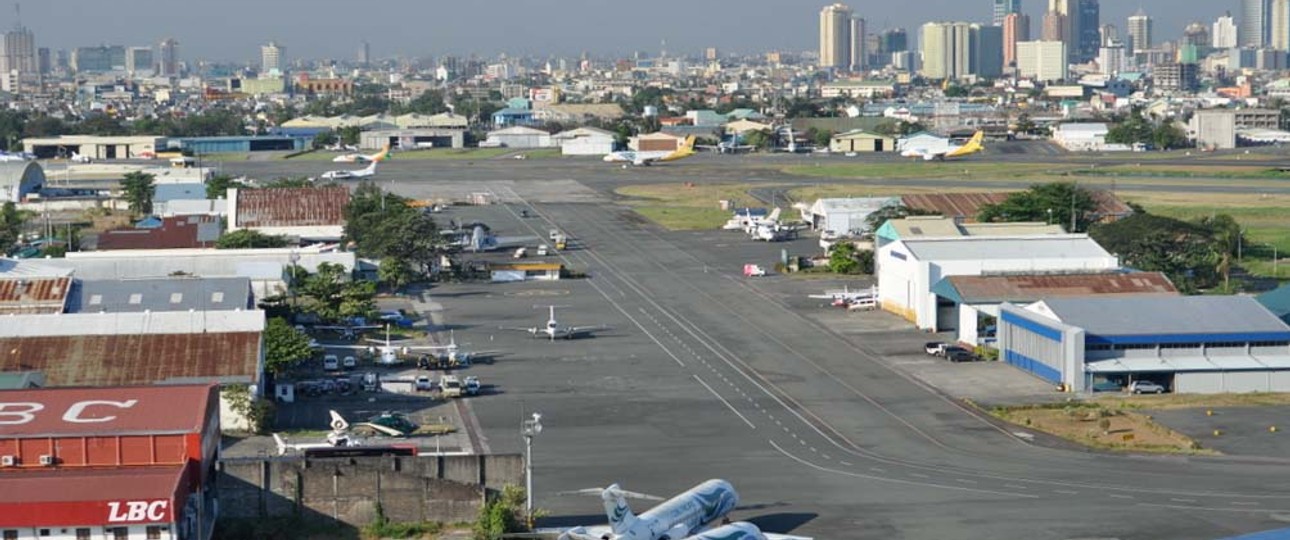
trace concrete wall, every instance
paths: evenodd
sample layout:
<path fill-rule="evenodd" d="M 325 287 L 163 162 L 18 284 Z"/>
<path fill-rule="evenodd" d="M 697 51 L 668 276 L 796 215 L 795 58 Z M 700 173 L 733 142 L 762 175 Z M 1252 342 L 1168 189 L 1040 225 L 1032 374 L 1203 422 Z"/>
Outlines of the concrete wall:
<path fill-rule="evenodd" d="M 507 485 L 523 485 L 523 457 L 515 455 L 389 457 L 306 459 L 301 457 L 222 460 L 219 464 L 217 482 L 222 516 L 237 518 L 277 517 L 299 515 L 314 518 L 328 518 L 359 527 L 371 522 L 378 501 L 388 519 L 398 522 L 427 521 L 453 522 L 474 521 L 483 503 L 486 490 L 498 490 Z"/>

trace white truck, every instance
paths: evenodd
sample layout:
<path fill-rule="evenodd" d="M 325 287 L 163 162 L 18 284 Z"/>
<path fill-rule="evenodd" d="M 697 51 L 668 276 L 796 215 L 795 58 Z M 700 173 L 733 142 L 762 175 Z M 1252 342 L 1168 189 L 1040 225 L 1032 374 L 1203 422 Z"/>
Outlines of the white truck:
<path fill-rule="evenodd" d="M 440 390 L 444 398 L 457 398 L 463 396 L 463 386 L 459 379 L 453 375 L 443 375 L 440 380 Z"/>

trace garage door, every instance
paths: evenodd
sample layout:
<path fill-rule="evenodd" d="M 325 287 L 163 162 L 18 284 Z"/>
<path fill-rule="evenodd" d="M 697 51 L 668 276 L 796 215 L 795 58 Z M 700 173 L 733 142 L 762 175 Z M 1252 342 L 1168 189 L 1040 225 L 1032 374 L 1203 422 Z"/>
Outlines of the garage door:
<path fill-rule="evenodd" d="M 1201 393 L 1206 394 L 1223 392 L 1223 374 L 1219 372 L 1195 372 L 1193 373 L 1178 373 L 1175 377 L 1175 386 L 1174 391 L 1177 393 Z"/>
<path fill-rule="evenodd" d="M 1226 372 L 1226 391 L 1234 393 L 1263 392 L 1268 391 L 1268 376 L 1266 371 L 1238 371 L 1238 372 Z"/>
<path fill-rule="evenodd" d="M 957 330 L 957 324 L 959 316 L 958 309 L 958 305 L 951 302 L 943 303 L 938 303 L 937 310 L 936 331 L 940 332 Z"/>

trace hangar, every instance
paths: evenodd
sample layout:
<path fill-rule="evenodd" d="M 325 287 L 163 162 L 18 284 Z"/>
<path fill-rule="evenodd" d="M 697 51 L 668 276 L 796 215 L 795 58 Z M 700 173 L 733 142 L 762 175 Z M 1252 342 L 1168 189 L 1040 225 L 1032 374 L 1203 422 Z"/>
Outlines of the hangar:
<path fill-rule="evenodd" d="M 43 169 L 37 161 L 24 161 L 22 162 L 0 162 L 0 203 L 7 202 L 20 203 L 29 195 L 38 193 L 43 187 L 46 179 Z"/>
<path fill-rule="evenodd" d="M 52 138 L 27 138 L 22 141 L 24 151 L 43 159 L 71 157 L 74 153 L 96 160 L 155 158 L 157 152 L 166 149 L 165 138 L 150 136 L 107 136 L 65 135 Z"/>
<path fill-rule="evenodd" d="M 1290 327 L 1252 298 L 1236 296 L 1130 296 L 1122 297 L 1048 298 L 1024 308 L 1013 304 L 1002 304 L 998 334 L 1001 360 L 1075 393 L 1124 387 L 1136 380 L 1150 380 L 1178 393 L 1267 392 L 1290 392 Z"/>

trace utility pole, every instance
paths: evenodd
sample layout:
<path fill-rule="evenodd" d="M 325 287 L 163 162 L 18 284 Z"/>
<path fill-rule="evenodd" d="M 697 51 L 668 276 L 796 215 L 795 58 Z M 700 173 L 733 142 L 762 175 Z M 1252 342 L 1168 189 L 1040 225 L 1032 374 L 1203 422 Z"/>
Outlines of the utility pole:
<path fill-rule="evenodd" d="M 541 420 L 541 413 L 534 412 L 530 419 L 525 419 L 522 423 L 522 434 L 525 440 L 525 468 L 526 494 L 525 512 L 527 523 L 530 529 L 533 527 L 534 514 L 533 505 L 532 441 L 542 430 Z"/>

